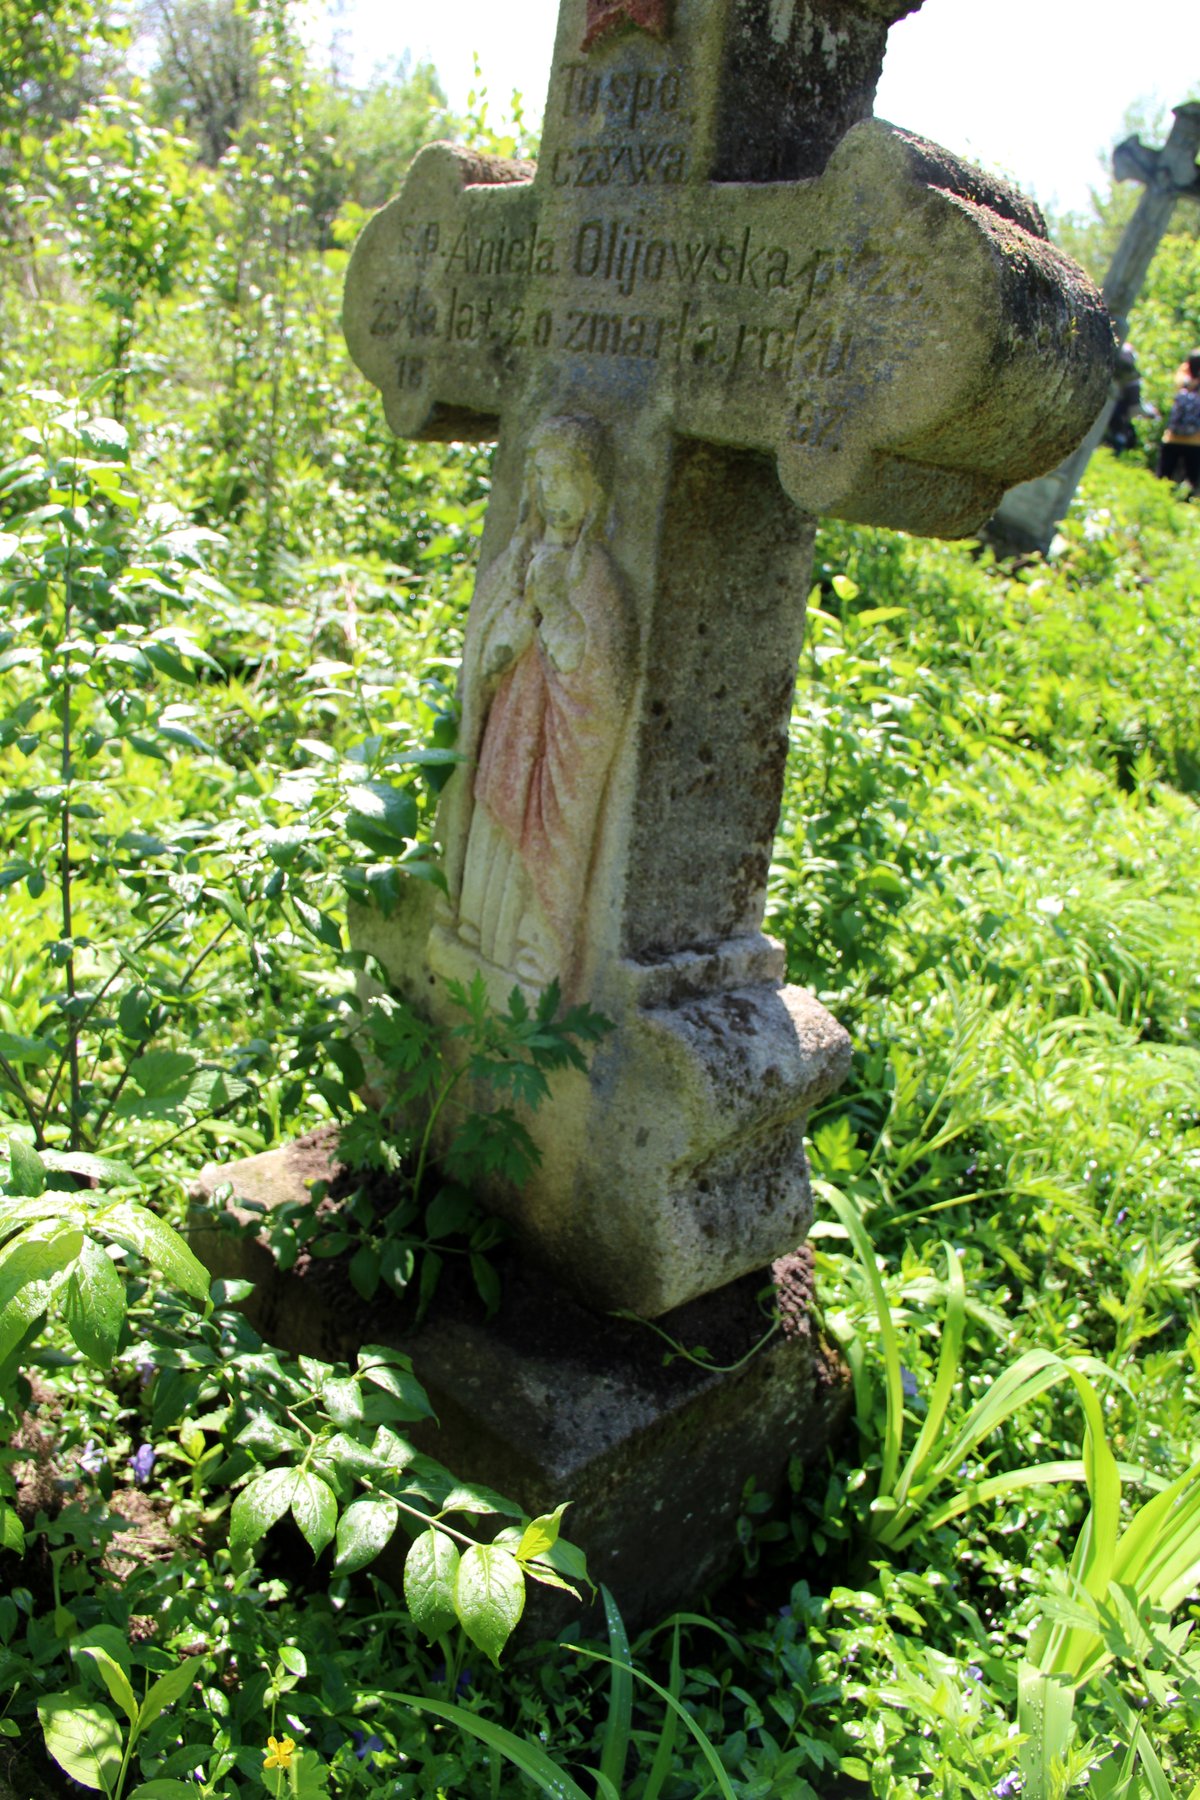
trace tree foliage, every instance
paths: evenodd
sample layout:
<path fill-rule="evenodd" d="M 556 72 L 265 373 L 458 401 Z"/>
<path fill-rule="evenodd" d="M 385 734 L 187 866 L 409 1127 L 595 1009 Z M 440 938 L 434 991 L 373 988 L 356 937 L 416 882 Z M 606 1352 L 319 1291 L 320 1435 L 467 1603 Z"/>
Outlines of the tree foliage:
<path fill-rule="evenodd" d="M 228 150 L 252 115 L 261 93 L 257 41 L 259 32 L 253 0 L 147 0 L 142 24 L 152 43 L 154 59 L 149 78 L 154 109 L 164 121 L 175 121 L 195 139 L 201 161 L 213 167 Z"/>

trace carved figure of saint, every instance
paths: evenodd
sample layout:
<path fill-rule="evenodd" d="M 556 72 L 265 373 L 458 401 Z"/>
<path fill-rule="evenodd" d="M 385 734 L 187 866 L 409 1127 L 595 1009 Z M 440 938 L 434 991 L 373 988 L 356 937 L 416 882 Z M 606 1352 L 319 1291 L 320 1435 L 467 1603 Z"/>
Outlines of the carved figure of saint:
<path fill-rule="evenodd" d="M 631 611 L 616 567 L 605 545 L 610 483 L 606 440 L 598 423 L 586 418 L 556 417 L 544 421 L 531 438 L 518 522 L 508 546 L 480 577 L 472 605 L 470 642 L 464 664 L 463 747 L 475 763 L 458 898 L 458 936 L 486 959 L 531 986 L 558 978 L 570 989 L 580 953 L 585 904 L 609 776 L 627 712 L 634 671 L 635 639 Z"/>

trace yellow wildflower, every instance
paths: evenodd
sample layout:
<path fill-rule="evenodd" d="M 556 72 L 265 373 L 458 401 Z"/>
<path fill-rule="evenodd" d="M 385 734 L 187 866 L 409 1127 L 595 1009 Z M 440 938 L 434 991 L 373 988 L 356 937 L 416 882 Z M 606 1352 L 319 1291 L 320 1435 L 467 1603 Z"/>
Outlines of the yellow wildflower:
<path fill-rule="evenodd" d="M 280 1741 L 273 1735 L 268 1736 L 268 1752 L 264 1760 L 264 1769 L 278 1768 L 285 1770 L 290 1768 L 293 1755 L 296 1749 L 295 1742 L 287 1735 Z"/>

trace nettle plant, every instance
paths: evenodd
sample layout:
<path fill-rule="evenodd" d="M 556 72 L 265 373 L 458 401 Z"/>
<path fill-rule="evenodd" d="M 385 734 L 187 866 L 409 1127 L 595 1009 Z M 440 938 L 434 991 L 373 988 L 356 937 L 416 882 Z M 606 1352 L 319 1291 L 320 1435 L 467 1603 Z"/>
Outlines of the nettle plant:
<path fill-rule="evenodd" d="M 123 418 L 131 349 L 142 327 L 147 306 L 171 293 L 187 259 L 193 227 L 195 170 L 189 163 L 189 144 L 145 120 L 135 100 L 108 93 L 85 108 L 46 151 L 47 166 L 60 185 L 65 210 L 64 237 L 77 271 L 112 321 L 112 335 L 105 357 L 114 374 L 113 411 Z"/>
<path fill-rule="evenodd" d="M 179 1130 L 232 1109 L 252 1094 L 248 1080 L 178 1047 L 195 1015 L 203 966 L 234 926 L 235 904 L 201 879 L 194 860 L 196 828 L 160 835 L 158 785 L 177 748 L 207 751 L 192 725 L 195 709 L 172 694 L 194 689 L 202 672 L 220 673 L 189 628 L 163 620 L 204 608 L 216 585 L 205 569 L 205 554 L 217 540 L 167 508 L 144 508 L 133 481 L 123 426 L 47 390 L 27 397 L 30 422 L 17 434 L 25 452 L 0 470 L 0 762 L 5 785 L 0 821 L 11 852 L 0 873 L 7 927 L 5 1001 L 0 1010 L 0 1094 L 25 1117 L 38 1150 L 61 1138 L 71 1151 L 95 1150 L 135 1122 L 164 1121 Z"/>
<path fill-rule="evenodd" d="M 254 1104 L 256 1072 L 280 1057 L 289 1076 L 278 1103 L 285 1115 L 299 1110 L 315 1087 L 330 1108 L 348 1112 L 360 1062 L 323 987 L 296 975 L 306 953 L 342 955 L 338 908 L 345 889 L 391 902 L 398 884 L 416 875 L 437 879 L 426 832 L 438 783 L 455 757 L 444 740 L 453 720 L 433 708 L 432 745 L 399 743 L 395 733 L 371 731 L 342 748 L 316 737 L 293 737 L 276 766 L 253 750 L 252 702 L 235 671 L 250 634 L 270 631 L 211 570 L 225 540 L 145 495 L 122 425 L 46 389 L 22 395 L 16 456 L 0 469 L 0 836 L 0 898 L 6 925 L 0 963 L 0 1103 L 26 1120 L 35 1146 L 105 1151 L 135 1141 L 142 1161 L 173 1138 Z M 316 713 L 309 658 L 279 678 L 301 727 Z M 246 1028 L 258 1005 L 278 1023 Z"/>
<path fill-rule="evenodd" d="M 149 1263 L 187 1298 L 186 1309 L 166 1290 L 157 1297 L 149 1332 L 136 1347 L 161 1386 L 154 1403 L 154 1435 L 174 1432 L 208 1504 L 193 1521 L 211 1540 L 228 1510 L 227 1554 L 243 1573 L 272 1527 L 289 1517 L 316 1559 L 334 1547 L 331 1575 L 349 1575 L 373 1563 L 400 1529 L 409 1536 L 401 1577 L 409 1619 L 451 1658 L 457 1628 L 495 1663 L 523 1613 L 528 1578 L 578 1595 L 588 1576 L 582 1553 L 559 1537 L 564 1506 L 533 1520 L 492 1489 L 464 1483 L 415 1447 L 400 1428 L 433 1415 L 407 1356 L 387 1346 L 364 1346 L 353 1371 L 304 1357 L 295 1362 L 266 1347 L 229 1303 L 245 1297 L 249 1284 L 223 1284 L 213 1308 L 207 1273 L 177 1233 L 148 1207 L 138 1172 L 115 1160 L 68 1152 L 37 1151 L 14 1134 L 0 1186 L 0 1419 L 10 1437 L 30 1394 L 21 1372 L 54 1312 L 60 1329 L 89 1363 L 104 1370 L 132 1349 L 127 1317 L 127 1277 Z M 195 1657 L 170 1667 L 140 1695 L 132 1685 L 128 1645 L 112 1630 L 80 1639 L 71 1614 L 58 1605 L 54 1619 L 76 1661 L 76 1684 L 38 1700 L 46 1750 L 73 1779 L 113 1800 L 122 1800 L 142 1735 L 144 1770 L 162 1751 L 159 1717 L 189 1694 L 204 1659 Z M 27 1547 L 11 1474 L 0 1467 L 0 1548 L 19 1553 Z M 149 1781 L 134 1788 L 129 1800 L 160 1800 L 188 1788 Z M 90 1668 L 126 1718 L 123 1726 L 85 1678 Z"/>
<path fill-rule="evenodd" d="M 362 1298 L 372 1300 L 382 1284 L 398 1296 L 417 1297 L 417 1318 L 425 1314 L 449 1257 L 466 1257 L 475 1288 L 491 1313 L 500 1302 L 499 1276 L 488 1255 L 506 1236 L 502 1221 L 482 1209 L 476 1196 L 482 1183 L 495 1176 L 518 1187 L 536 1168 L 541 1156 L 520 1114 L 533 1114 L 549 1093 L 551 1074 L 564 1068 L 586 1068 L 585 1051 L 612 1028 L 609 1020 L 582 1004 L 560 1013 L 560 988 L 553 982 L 533 1003 L 514 985 L 503 1012 L 492 1006 L 481 974 L 468 984 L 447 982 L 446 996 L 464 1017 L 444 1031 L 393 995 L 374 995 L 365 1003 L 363 1035 L 375 1082 L 386 1094 L 379 1107 L 358 1106 L 350 1093 L 342 1098 L 348 1114 L 339 1134 L 339 1158 L 365 1180 L 328 1215 L 325 1183 L 314 1183 L 312 1200 L 272 1208 L 265 1236 L 281 1267 L 290 1270 L 302 1248 L 318 1258 L 348 1257 L 348 1278 Z M 367 1072 L 347 1045 L 339 1051 L 344 1077 L 361 1086 Z M 464 1083 L 473 1096 L 470 1106 L 457 1104 Z M 439 1129 L 446 1121 L 440 1154 L 434 1155 Z M 375 1176 L 387 1176 L 384 1202 Z"/>

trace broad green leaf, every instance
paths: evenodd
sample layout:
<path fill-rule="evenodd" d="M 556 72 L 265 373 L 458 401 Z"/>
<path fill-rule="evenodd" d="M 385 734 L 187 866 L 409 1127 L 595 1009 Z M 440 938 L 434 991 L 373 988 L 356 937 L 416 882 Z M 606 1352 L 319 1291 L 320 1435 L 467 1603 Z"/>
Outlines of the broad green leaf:
<path fill-rule="evenodd" d="M 237 1436 L 236 1441 L 262 1454 L 255 1460 L 267 1461 L 270 1455 L 284 1454 L 300 1450 L 300 1440 L 297 1433 L 281 1425 L 266 1411 L 253 1412 L 247 1424 Z"/>
<path fill-rule="evenodd" d="M 442 1187 L 426 1209 L 426 1236 L 432 1240 L 438 1240 L 461 1230 L 477 1211 L 477 1203 L 471 1194 L 459 1186 L 449 1184 Z"/>
<path fill-rule="evenodd" d="M 320 1757 L 310 1750 L 300 1750 L 295 1753 L 289 1773 L 289 1800 L 324 1800 L 326 1786 L 329 1776 L 329 1767 Z"/>
<path fill-rule="evenodd" d="M 0 1259 L 0 1315 L 13 1299 L 28 1283 L 45 1281 L 75 1261 L 84 1242 L 84 1233 L 76 1227 L 57 1232 L 53 1237 L 39 1238 L 27 1234 L 7 1247 Z"/>
<path fill-rule="evenodd" d="M 472 1545 L 461 1558 L 454 1583 L 454 1605 L 459 1619 L 470 1640 L 498 1666 L 500 1654 L 521 1616 L 525 1598 L 524 1578 L 512 1552 L 492 1545 Z"/>
<path fill-rule="evenodd" d="M 596 1591 L 589 1575 L 585 1553 L 579 1546 L 560 1537 L 541 1560 L 571 1584 L 576 1584 Z M 571 1591 L 576 1591 L 573 1585 Z"/>
<path fill-rule="evenodd" d="M 443 1635 L 456 1623 L 455 1586 L 461 1556 L 454 1542 L 444 1533 L 431 1528 L 414 1539 L 406 1558 L 404 1573 L 405 1600 L 414 1623 L 431 1641 Z"/>
<path fill-rule="evenodd" d="M 10 1063 L 19 1066 L 24 1064 L 43 1066 L 55 1055 L 55 1047 L 52 1041 L 42 1038 L 31 1038 L 0 1030 L 0 1056 Z"/>
<path fill-rule="evenodd" d="M 0 1312 L 0 1369 L 15 1357 L 28 1338 L 32 1335 L 47 1307 L 51 1291 L 47 1282 L 34 1281 L 25 1285 Z"/>
<path fill-rule="evenodd" d="M 79 422 L 79 435 L 82 443 L 88 450 L 123 453 L 128 447 L 128 432 L 124 425 L 115 419 L 100 415 L 82 417 Z"/>
<path fill-rule="evenodd" d="M 366 1381 L 375 1385 L 392 1395 L 400 1404 L 395 1416 L 412 1420 L 435 1417 L 423 1386 L 411 1372 L 392 1366 L 372 1362 L 363 1372 L 361 1361 L 360 1370 Z"/>
<path fill-rule="evenodd" d="M 92 1700 L 84 1689 L 77 1687 L 38 1701 L 37 1710 L 49 1755 L 75 1781 L 88 1788 L 110 1792 L 115 1782 L 121 1762 L 122 1735 L 116 1720 L 106 1707 Z"/>
<path fill-rule="evenodd" d="M 114 1624 L 99 1624 L 71 1636 L 70 1655 L 74 1661 L 86 1651 L 93 1648 L 102 1649 L 124 1672 L 127 1676 L 131 1676 L 132 1662 L 129 1644 L 125 1636 Z"/>
<path fill-rule="evenodd" d="M 138 1721 L 139 1730 L 143 1730 L 159 1716 L 165 1708 L 175 1703 L 191 1690 L 203 1665 L 203 1657 L 193 1656 L 186 1659 L 152 1684 L 141 1705 Z"/>
<path fill-rule="evenodd" d="M 44 1166 L 38 1154 L 21 1139 L 14 1136 L 7 1141 L 11 1170 L 7 1186 L 11 1194 L 36 1197 L 45 1190 Z"/>
<path fill-rule="evenodd" d="M 518 1561 L 524 1562 L 545 1555 L 558 1540 L 562 1515 L 569 1502 L 563 1502 L 550 1515 L 542 1515 L 532 1520 L 525 1528 L 520 1538 L 516 1551 Z"/>
<path fill-rule="evenodd" d="M 176 1090 L 197 1067 L 197 1057 L 187 1052 L 165 1049 L 153 1049 L 136 1058 L 131 1066 L 131 1077 L 143 1094 L 151 1098 L 166 1095 Z"/>
<path fill-rule="evenodd" d="M 439 1502 L 439 1510 L 445 1513 L 457 1512 L 465 1514 L 519 1516 L 519 1508 L 495 1490 L 480 1484 L 455 1482 L 444 1490 Z"/>
<path fill-rule="evenodd" d="M 236 1497 L 231 1508 L 229 1543 L 232 1550 L 254 1545 L 291 1507 L 299 1471 L 293 1467 L 265 1471 L 253 1479 Z"/>
<path fill-rule="evenodd" d="M 195 1800 L 197 1790 L 195 1784 L 168 1778 L 157 1778 L 139 1785 L 128 1794 L 128 1800 Z"/>
<path fill-rule="evenodd" d="M 0 1501 L 0 1550 L 6 1550 L 21 1554 L 25 1548 L 25 1533 L 19 1517 L 13 1509 Z"/>
<path fill-rule="evenodd" d="M 359 1383 L 352 1379 L 335 1379 L 326 1381 L 321 1391 L 321 1397 L 326 1410 L 336 1425 L 352 1425 L 360 1421 L 363 1415 L 362 1393 Z"/>
<path fill-rule="evenodd" d="M 342 947 L 341 931 L 336 921 L 329 915 L 293 893 L 289 897 L 299 920 L 317 940 L 336 951 L 340 951 Z"/>
<path fill-rule="evenodd" d="M 307 1675 L 308 1669 L 307 1660 L 303 1652 L 296 1646 L 289 1644 L 283 1644 L 278 1651 L 278 1659 L 287 1671 L 303 1679 Z"/>
<path fill-rule="evenodd" d="M 402 853 L 417 830 L 418 812 L 415 796 L 410 788 L 399 788 L 373 780 L 350 789 L 347 795 L 348 807 L 345 824 L 347 836 L 364 844 L 379 855 L 394 857 Z"/>
<path fill-rule="evenodd" d="M 63 1314 L 74 1342 L 83 1354 L 98 1367 L 108 1369 L 116 1353 L 126 1309 L 125 1285 L 108 1255 L 92 1239 L 84 1239 L 78 1259 L 67 1281 L 62 1302 Z"/>
<path fill-rule="evenodd" d="M 128 1676 L 118 1662 L 101 1646 L 93 1644 L 82 1648 L 80 1654 L 88 1657 L 96 1667 L 111 1697 L 124 1712 L 132 1724 L 136 1723 L 138 1715 L 138 1703 Z"/>
<path fill-rule="evenodd" d="M 63 1152 L 47 1150 L 40 1153 L 44 1170 L 82 1176 L 107 1188 L 140 1187 L 144 1185 L 143 1178 L 129 1165 L 118 1160 L 85 1152 Z"/>
<path fill-rule="evenodd" d="M 333 1539 L 337 1518 L 337 1502 L 331 1488 L 322 1480 L 308 1471 L 298 1474 L 292 1501 L 292 1513 L 298 1527 L 316 1558 Z"/>
<path fill-rule="evenodd" d="M 105 1226 L 113 1239 L 133 1249 L 189 1295 L 202 1301 L 209 1297 L 209 1274 L 177 1231 L 146 1208 L 131 1202 L 124 1202 L 105 1213 Z"/>
<path fill-rule="evenodd" d="M 340 1572 L 353 1572 L 372 1562 L 393 1536 L 399 1517 L 399 1509 L 396 1503 L 384 1496 L 358 1499 L 346 1508 L 338 1522 L 336 1536 L 337 1549 L 336 1566 Z"/>
<path fill-rule="evenodd" d="M 401 1436 L 386 1425 L 380 1425 L 372 1441 L 370 1454 L 386 1467 L 394 1472 L 403 1471 L 413 1462 L 417 1455 L 415 1448 L 409 1440 Z"/>

